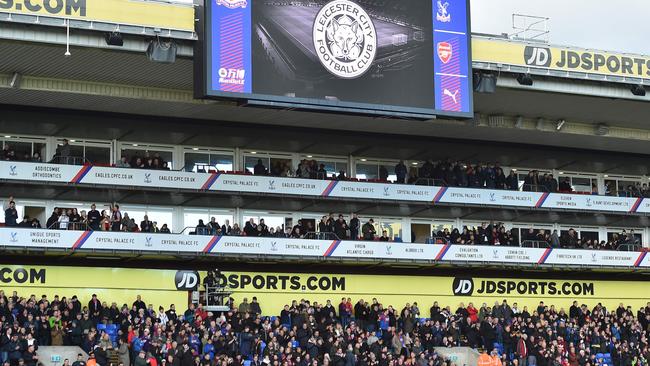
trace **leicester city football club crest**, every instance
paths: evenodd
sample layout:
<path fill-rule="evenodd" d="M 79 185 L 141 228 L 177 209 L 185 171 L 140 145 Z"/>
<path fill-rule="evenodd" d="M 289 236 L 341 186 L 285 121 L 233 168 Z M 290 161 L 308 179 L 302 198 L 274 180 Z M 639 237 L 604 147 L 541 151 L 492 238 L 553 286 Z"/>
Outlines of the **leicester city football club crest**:
<path fill-rule="evenodd" d="M 337 77 L 345 79 L 353 79 L 361 76 L 370 69 L 375 58 L 377 50 L 377 34 L 373 23 L 369 15 L 362 7 L 350 0 L 334 0 L 323 6 L 316 16 L 313 27 L 313 41 L 316 54 L 326 70 Z"/>

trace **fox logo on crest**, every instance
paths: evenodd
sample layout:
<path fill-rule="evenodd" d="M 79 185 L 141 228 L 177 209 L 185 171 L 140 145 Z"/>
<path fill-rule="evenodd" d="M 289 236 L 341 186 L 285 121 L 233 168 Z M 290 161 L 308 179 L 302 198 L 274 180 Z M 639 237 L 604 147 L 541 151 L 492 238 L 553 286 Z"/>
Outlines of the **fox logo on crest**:
<path fill-rule="evenodd" d="M 333 19 L 331 24 L 327 31 L 327 37 L 330 42 L 330 46 L 335 57 L 344 61 L 355 60 L 359 57 L 364 38 L 363 34 L 360 30 L 358 22 L 345 15 L 343 15 L 337 19 Z"/>

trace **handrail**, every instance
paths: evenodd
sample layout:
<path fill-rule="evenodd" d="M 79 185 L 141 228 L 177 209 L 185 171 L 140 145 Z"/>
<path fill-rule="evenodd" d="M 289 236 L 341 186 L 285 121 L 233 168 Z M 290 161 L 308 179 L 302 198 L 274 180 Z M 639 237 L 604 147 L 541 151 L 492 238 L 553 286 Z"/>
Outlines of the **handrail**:
<path fill-rule="evenodd" d="M 62 223 L 62 222 L 57 221 L 53 223 L 46 229 L 59 230 L 63 230 L 82 231 L 86 231 L 91 230 L 86 222 L 70 222 L 70 221 Z M 63 223 L 65 227 L 61 229 L 61 227 Z"/>
<path fill-rule="evenodd" d="M 308 232 L 304 235 L 304 239 L 311 240 L 340 240 L 340 239 L 336 233 L 330 232 Z"/>
<path fill-rule="evenodd" d="M 536 192 L 549 193 L 549 191 L 547 187 L 541 184 L 523 184 L 522 187 L 522 191 L 529 192 Z"/>
<path fill-rule="evenodd" d="M 641 245 L 632 243 L 627 243 L 623 244 L 620 244 L 617 248 L 616 250 L 621 251 L 637 252 L 641 251 L 642 247 Z"/>
<path fill-rule="evenodd" d="M 415 181 L 414 185 L 430 186 L 447 187 L 447 183 L 443 180 L 430 178 L 419 178 Z"/>
<path fill-rule="evenodd" d="M 449 240 L 443 237 L 427 237 L 425 240 L 425 244 L 450 244 Z"/>
<path fill-rule="evenodd" d="M 64 156 L 56 155 L 48 162 L 56 164 L 71 165 L 80 165 L 91 164 L 92 166 L 91 162 L 84 157 L 78 156 Z"/>
<path fill-rule="evenodd" d="M 546 242 L 547 241 L 529 240 L 525 240 L 523 241 L 522 241 L 520 246 L 526 248 L 550 248 L 550 243 Z"/>

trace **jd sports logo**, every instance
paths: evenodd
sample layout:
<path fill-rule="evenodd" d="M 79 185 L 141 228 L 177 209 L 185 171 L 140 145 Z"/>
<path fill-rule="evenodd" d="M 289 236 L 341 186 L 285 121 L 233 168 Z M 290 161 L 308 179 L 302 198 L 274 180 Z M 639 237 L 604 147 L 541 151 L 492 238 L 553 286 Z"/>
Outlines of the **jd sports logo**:
<path fill-rule="evenodd" d="M 524 55 L 525 63 L 530 66 L 547 67 L 551 66 L 551 52 L 549 48 L 526 46 L 525 48 Z"/>
<path fill-rule="evenodd" d="M 199 276 L 198 272 L 194 271 L 177 271 L 175 277 L 175 283 L 177 290 L 193 291 L 197 289 L 199 282 Z"/>
<path fill-rule="evenodd" d="M 469 278 L 454 278 L 452 285 L 452 291 L 455 296 L 472 296 L 474 289 L 474 284 L 473 279 Z"/>

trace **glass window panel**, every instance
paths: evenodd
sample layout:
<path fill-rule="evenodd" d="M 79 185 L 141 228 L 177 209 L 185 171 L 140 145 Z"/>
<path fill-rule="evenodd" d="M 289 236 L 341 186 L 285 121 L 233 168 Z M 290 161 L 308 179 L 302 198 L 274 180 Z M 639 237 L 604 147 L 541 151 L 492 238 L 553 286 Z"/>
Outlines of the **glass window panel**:
<path fill-rule="evenodd" d="M 263 165 L 268 169 L 270 160 L 268 157 L 248 156 L 246 156 L 244 161 L 245 165 L 245 169 L 252 173 L 254 172 L 254 166 L 258 164 L 258 160 L 261 160 Z"/>
<path fill-rule="evenodd" d="M 127 161 L 133 165 L 137 159 L 137 158 L 141 158 L 146 165 L 148 158 L 155 159 L 157 156 L 160 160 L 161 166 L 165 163 L 167 163 L 167 169 L 173 169 L 172 156 L 172 152 L 168 151 L 163 151 L 142 149 L 128 148 L 123 148 L 121 151 L 121 156 L 127 157 Z"/>
<path fill-rule="evenodd" d="M 378 165 L 374 164 L 357 164 L 356 178 L 361 179 L 377 179 L 378 177 L 378 172 L 379 168 Z"/>
<path fill-rule="evenodd" d="M 24 217 L 25 206 L 23 205 L 16 204 L 16 209 L 18 218 L 17 219 L 17 223 L 20 223 Z M 4 210 L 8 208 L 9 206 L 9 202 L 5 200 L 5 201 L 2 202 L 3 206 L 3 212 L 1 216 L 0 214 L 0 223 L 5 223 L 5 219 Z"/>
<path fill-rule="evenodd" d="M 106 147 L 86 146 L 85 149 L 85 153 L 84 158 L 88 161 L 93 164 L 110 164 L 110 147 Z"/>
<path fill-rule="evenodd" d="M 222 171 L 233 171 L 233 162 L 234 160 L 232 155 L 218 154 L 210 154 L 210 162 L 212 166 L 216 167 L 217 170 Z"/>
<path fill-rule="evenodd" d="M 378 236 L 382 236 L 383 230 L 386 230 L 389 238 L 393 239 L 396 237 L 402 237 L 402 226 L 401 222 L 397 221 L 385 221 L 381 220 L 379 224 Z M 409 240 L 410 242 L 410 237 Z"/>
<path fill-rule="evenodd" d="M 14 159 L 20 161 L 30 160 L 32 148 L 32 143 L 28 142 L 22 142 L 8 141 L 4 144 L 9 146 L 9 150 L 13 150 L 14 154 Z"/>
<path fill-rule="evenodd" d="M 46 148 L 46 144 L 42 143 L 35 143 L 33 144 L 32 153 L 32 157 L 34 153 L 38 153 L 38 157 L 36 157 L 37 161 L 40 157 L 40 161 L 45 161 Z"/>
<path fill-rule="evenodd" d="M 82 158 L 84 155 L 84 146 L 82 145 L 74 145 L 70 144 L 70 156 Z"/>
<path fill-rule="evenodd" d="M 210 154 L 200 153 L 185 153 L 185 170 L 189 172 L 208 172 L 210 165 Z"/>

